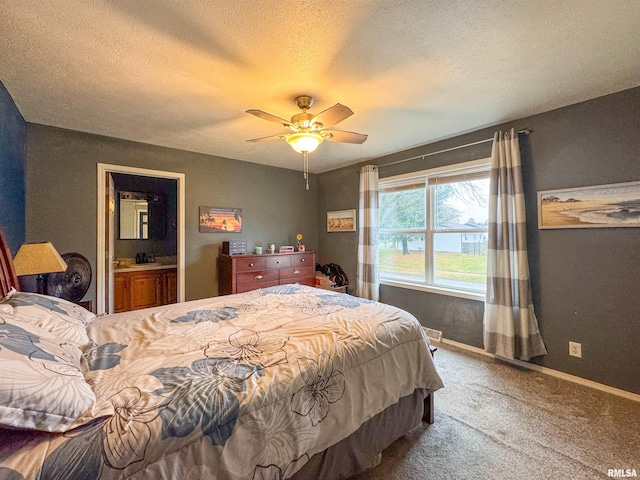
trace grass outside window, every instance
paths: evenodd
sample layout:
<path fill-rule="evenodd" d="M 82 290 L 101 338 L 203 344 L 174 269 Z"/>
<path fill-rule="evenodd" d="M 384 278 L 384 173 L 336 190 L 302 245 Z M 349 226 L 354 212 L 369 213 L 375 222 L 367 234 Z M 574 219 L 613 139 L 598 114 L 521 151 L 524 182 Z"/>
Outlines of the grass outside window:
<path fill-rule="evenodd" d="M 440 279 L 469 282 L 483 286 L 486 281 L 486 256 L 446 252 L 435 252 L 435 278 Z M 425 252 L 411 252 L 405 255 L 395 247 L 379 249 L 379 272 L 425 277 Z"/>

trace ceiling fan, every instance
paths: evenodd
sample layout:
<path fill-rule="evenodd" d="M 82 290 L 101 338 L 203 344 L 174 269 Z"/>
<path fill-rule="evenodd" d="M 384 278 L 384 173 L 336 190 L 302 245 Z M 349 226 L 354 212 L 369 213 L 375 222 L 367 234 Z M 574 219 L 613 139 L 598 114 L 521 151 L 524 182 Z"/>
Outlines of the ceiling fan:
<path fill-rule="evenodd" d="M 325 140 L 344 143 L 363 144 L 367 139 L 367 135 L 331 128 L 355 113 L 348 107 L 338 103 L 316 115 L 307 112 L 314 102 L 314 97 L 307 95 L 301 95 L 295 98 L 295 104 L 303 111 L 293 115 L 289 121 L 261 110 L 251 109 L 245 112 L 281 125 L 288 129 L 292 132 L 251 139 L 245 141 L 254 143 L 279 139 L 284 139 L 297 152 L 303 154 L 304 166 L 304 177 L 306 181 L 306 188 L 309 189 L 308 178 L 308 154 L 312 152 Z"/>

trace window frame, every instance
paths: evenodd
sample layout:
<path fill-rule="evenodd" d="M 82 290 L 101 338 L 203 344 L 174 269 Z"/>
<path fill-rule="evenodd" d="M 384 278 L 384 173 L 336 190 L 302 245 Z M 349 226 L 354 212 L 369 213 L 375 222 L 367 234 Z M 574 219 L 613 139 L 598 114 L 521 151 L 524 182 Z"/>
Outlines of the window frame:
<path fill-rule="evenodd" d="M 435 263 L 434 238 L 437 233 L 488 233 L 488 229 L 447 229 L 437 228 L 436 219 L 435 189 L 429 187 L 435 185 L 429 179 L 452 177 L 463 175 L 476 175 L 480 174 L 479 178 L 489 177 L 491 162 L 491 157 L 477 160 L 433 168 L 379 179 L 379 191 L 385 190 L 385 185 L 391 188 L 423 183 L 426 190 L 425 198 L 426 204 L 425 210 L 426 211 L 425 228 L 392 229 L 384 229 L 381 224 L 379 228 L 380 233 L 393 233 L 397 234 L 408 233 L 424 235 L 425 249 L 425 275 L 424 282 L 414 281 L 392 275 L 385 275 L 380 271 L 380 284 L 475 300 L 485 301 L 485 292 L 434 284 L 434 267 Z"/>

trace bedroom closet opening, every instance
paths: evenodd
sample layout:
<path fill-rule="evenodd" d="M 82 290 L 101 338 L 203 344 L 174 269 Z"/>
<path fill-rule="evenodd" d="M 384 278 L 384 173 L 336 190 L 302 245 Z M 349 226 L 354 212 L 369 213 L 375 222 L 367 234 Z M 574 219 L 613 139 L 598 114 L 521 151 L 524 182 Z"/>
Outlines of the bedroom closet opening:
<path fill-rule="evenodd" d="M 152 307 L 184 301 L 184 174 L 110 165 L 98 164 L 98 212 L 97 313 L 115 313 Z"/>

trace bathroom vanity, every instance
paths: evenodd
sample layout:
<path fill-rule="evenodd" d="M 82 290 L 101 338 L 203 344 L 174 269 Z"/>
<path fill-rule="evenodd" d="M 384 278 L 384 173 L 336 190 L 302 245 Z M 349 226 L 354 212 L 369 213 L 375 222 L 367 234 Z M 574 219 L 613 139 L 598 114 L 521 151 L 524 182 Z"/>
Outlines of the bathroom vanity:
<path fill-rule="evenodd" d="M 114 313 L 141 309 L 174 303 L 177 301 L 177 265 L 149 264 L 139 264 L 115 269 L 114 274 Z"/>

